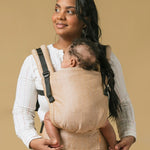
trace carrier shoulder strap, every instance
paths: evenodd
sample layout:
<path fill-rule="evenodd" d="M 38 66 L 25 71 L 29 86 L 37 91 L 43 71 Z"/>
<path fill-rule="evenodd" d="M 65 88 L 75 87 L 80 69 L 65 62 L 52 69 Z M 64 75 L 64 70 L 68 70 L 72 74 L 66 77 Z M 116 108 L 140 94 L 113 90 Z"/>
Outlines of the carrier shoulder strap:
<path fill-rule="evenodd" d="M 106 85 L 104 85 L 104 95 L 108 96 L 108 99 L 110 99 L 109 89 L 108 80 L 106 77 Z M 108 44 L 105 49 L 105 54 L 108 61 L 110 60 L 111 54 L 111 48 Z"/>
<path fill-rule="evenodd" d="M 108 44 L 108 46 L 106 46 L 106 57 L 109 61 L 110 60 L 111 54 L 111 48 Z"/>
<path fill-rule="evenodd" d="M 50 73 L 53 73 L 54 71 L 54 69 L 51 62 L 50 55 L 46 46 L 44 45 L 42 45 L 41 48 L 35 49 L 32 50 L 32 54 L 34 58 L 38 68 L 39 73 L 42 79 L 43 89 L 44 87 L 44 92 L 40 91 L 42 90 L 38 90 L 38 94 L 42 95 L 43 92 L 44 94 L 49 102 L 51 103 L 54 102 L 54 99 L 51 93 L 50 82 Z"/>

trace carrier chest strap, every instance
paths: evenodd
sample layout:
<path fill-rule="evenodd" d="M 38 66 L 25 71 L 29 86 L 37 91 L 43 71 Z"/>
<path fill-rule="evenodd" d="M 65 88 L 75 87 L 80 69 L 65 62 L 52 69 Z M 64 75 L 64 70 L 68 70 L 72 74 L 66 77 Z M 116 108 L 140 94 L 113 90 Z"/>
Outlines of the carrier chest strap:
<path fill-rule="evenodd" d="M 44 91 L 42 90 L 37 90 L 38 95 L 44 96 Z"/>

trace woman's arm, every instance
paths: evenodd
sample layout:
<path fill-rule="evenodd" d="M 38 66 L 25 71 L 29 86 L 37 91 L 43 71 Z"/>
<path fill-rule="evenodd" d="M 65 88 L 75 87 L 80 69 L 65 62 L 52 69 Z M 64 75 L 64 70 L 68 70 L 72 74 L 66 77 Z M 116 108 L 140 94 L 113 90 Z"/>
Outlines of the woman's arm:
<path fill-rule="evenodd" d="M 28 148 L 31 148 L 35 150 L 60 150 L 62 147 L 62 145 L 56 148 L 50 148 L 50 145 L 53 144 L 52 141 L 48 140 L 49 139 L 44 139 L 40 136 L 38 134 L 36 130 L 35 131 L 34 122 L 35 110 L 37 99 L 37 92 L 35 84 L 35 73 L 33 73 L 36 69 L 35 67 L 36 65 L 32 55 L 28 57 L 27 57 L 21 69 L 18 80 L 16 93 L 16 97 L 13 109 L 13 115 L 16 133 L 17 135 L 24 143 Z"/>
<path fill-rule="evenodd" d="M 32 139 L 41 138 L 37 133 L 34 126 L 34 120 L 35 114 L 34 112 L 36 104 L 37 98 L 37 94 L 33 77 L 33 71 L 32 64 L 33 66 L 32 56 L 28 56 L 24 62 L 19 75 L 16 92 L 16 96 L 14 105 L 13 110 L 13 115 L 16 133 L 19 138 L 23 141 L 25 145 L 29 148 L 29 144 Z"/>
<path fill-rule="evenodd" d="M 131 136 L 134 140 L 129 139 L 133 143 L 136 137 L 136 127 L 134 113 L 132 105 L 126 89 L 124 79 L 122 70 L 121 65 L 119 61 L 116 56 L 112 53 L 111 54 L 110 63 L 115 75 L 115 90 L 118 95 L 121 102 L 122 110 L 122 111 L 119 115 L 119 117 L 116 122 L 117 124 L 119 134 L 120 138 L 124 140 L 124 139 L 126 136 L 128 140 Z"/>

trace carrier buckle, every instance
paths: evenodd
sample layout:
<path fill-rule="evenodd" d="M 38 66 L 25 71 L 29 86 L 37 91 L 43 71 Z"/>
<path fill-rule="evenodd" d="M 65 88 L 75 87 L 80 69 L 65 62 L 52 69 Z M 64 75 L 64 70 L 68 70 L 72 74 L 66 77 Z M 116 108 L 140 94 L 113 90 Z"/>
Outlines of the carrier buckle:
<path fill-rule="evenodd" d="M 44 79 L 45 78 L 46 78 L 50 76 L 50 75 L 49 71 L 45 71 L 47 72 L 43 72 Z"/>

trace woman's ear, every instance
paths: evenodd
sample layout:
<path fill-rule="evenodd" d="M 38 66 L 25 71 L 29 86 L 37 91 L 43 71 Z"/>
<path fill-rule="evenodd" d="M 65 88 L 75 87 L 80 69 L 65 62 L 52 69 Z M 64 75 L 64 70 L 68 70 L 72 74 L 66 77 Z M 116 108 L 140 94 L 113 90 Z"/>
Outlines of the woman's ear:
<path fill-rule="evenodd" d="M 71 67 L 76 67 L 77 66 L 77 62 L 75 58 L 73 56 L 71 59 L 71 65 L 70 63 Z"/>

